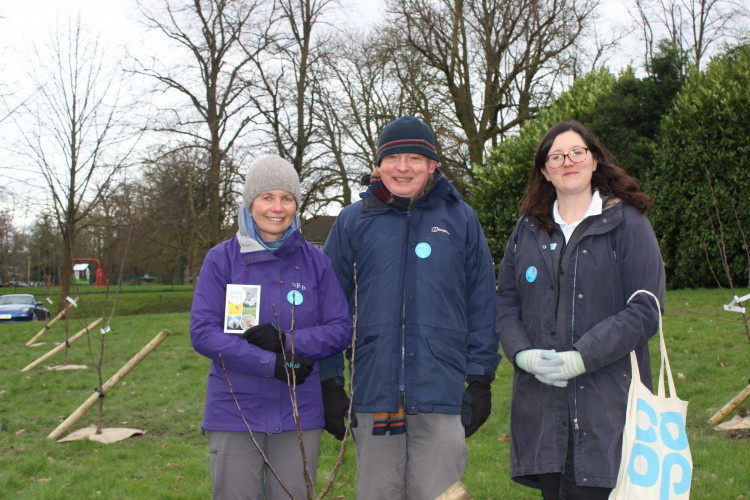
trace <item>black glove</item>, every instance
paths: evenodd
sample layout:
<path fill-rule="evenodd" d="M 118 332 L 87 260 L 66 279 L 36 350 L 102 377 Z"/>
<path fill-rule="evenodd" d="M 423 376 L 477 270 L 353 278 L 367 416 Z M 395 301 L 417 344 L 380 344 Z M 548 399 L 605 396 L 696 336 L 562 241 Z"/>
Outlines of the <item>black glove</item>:
<path fill-rule="evenodd" d="M 486 374 L 481 376 L 471 376 L 467 377 L 468 385 L 464 394 L 462 403 L 461 418 L 462 424 L 465 428 L 465 437 L 469 437 L 480 428 L 483 423 L 487 420 L 491 412 L 491 376 Z"/>
<path fill-rule="evenodd" d="M 275 323 L 264 323 L 252 327 L 246 330 L 241 336 L 250 343 L 254 344 L 260 348 L 269 351 L 277 353 L 284 352 L 285 346 L 285 334 L 279 330 Z"/>
<path fill-rule="evenodd" d="M 345 418 L 349 407 L 349 399 L 346 394 L 340 377 L 335 377 L 321 381 L 325 424 L 325 430 L 331 434 L 339 441 L 343 440 L 346 428 Z"/>
<path fill-rule="evenodd" d="M 274 377 L 285 383 L 292 383 L 292 358 L 291 354 L 286 354 L 286 368 L 285 366 L 284 357 L 280 352 L 276 357 L 274 373 Z M 313 361 L 299 355 L 294 355 L 294 374 L 297 386 L 305 382 L 307 376 L 313 371 Z"/>

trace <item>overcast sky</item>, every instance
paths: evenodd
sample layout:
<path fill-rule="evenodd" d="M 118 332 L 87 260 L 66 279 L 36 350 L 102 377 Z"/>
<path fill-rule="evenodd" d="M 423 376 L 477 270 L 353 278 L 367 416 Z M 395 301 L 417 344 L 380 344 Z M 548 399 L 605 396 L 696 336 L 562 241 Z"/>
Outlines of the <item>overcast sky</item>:
<path fill-rule="evenodd" d="M 0 0 L 0 98 L 14 94 L 18 97 L 29 94 L 31 90 L 28 79 L 30 55 L 34 45 L 41 47 L 48 43 L 57 24 L 64 33 L 70 19 L 74 19 L 80 13 L 83 25 L 91 28 L 94 36 L 98 35 L 101 46 L 108 49 L 106 53 L 120 54 L 125 44 L 132 55 L 155 53 L 154 44 L 163 43 L 163 36 L 154 32 L 149 32 L 136 20 L 139 14 L 136 0 Z M 27 183 L 16 181 L 15 185 L 7 183 L 9 178 L 17 178 L 22 175 L 17 158 L 10 157 L 6 145 L 12 138 L 15 128 L 11 118 L 0 122 L 0 207 L 5 208 L 10 200 L 19 215 L 30 212 L 18 200 L 23 196 L 30 196 L 38 202 L 44 197 L 42 183 L 37 183 L 40 187 L 35 190 Z M 342 4 L 348 6 L 338 10 L 343 26 L 360 25 L 364 28 L 381 19 L 384 0 L 341 0 Z M 609 6 L 602 10 L 603 21 L 598 24 L 597 32 L 607 32 L 607 18 L 614 23 L 627 22 L 628 14 L 622 2 L 618 0 L 604 0 Z M 610 59 L 609 66 L 615 69 L 625 65 L 639 55 L 631 49 L 629 53 L 623 49 Z M 0 111 L 0 120 L 6 117 Z M 9 191 L 13 193 L 11 201 Z"/>
<path fill-rule="evenodd" d="M 154 54 L 154 43 L 166 43 L 160 33 L 150 32 L 138 21 L 139 13 L 136 0 L 0 0 L 0 99 L 4 97 L 9 103 L 30 94 L 32 90 L 28 75 L 34 46 L 43 47 L 50 42 L 50 36 L 58 24 L 61 31 L 65 32 L 69 19 L 74 19 L 80 13 L 82 24 L 90 28 L 93 36 L 99 36 L 100 45 L 109 54 L 121 54 L 125 46 L 133 55 Z M 23 167 L 24 160 L 12 155 L 7 144 L 20 141 L 12 138 L 14 132 L 17 128 L 11 118 L 6 118 L 3 112 L 5 106 L 0 106 L 0 208 L 13 208 L 14 220 L 30 213 L 23 198 L 30 197 L 38 202 L 44 197 L 43 183 L 27 180 L 34 170 Z M 347 7 L 337 11 L 343 26 L 360 25 L 364 28 L 380 19 L 381 0 L 342 0 Z M 19 220 L 18 225 L 25 224 Z"/>

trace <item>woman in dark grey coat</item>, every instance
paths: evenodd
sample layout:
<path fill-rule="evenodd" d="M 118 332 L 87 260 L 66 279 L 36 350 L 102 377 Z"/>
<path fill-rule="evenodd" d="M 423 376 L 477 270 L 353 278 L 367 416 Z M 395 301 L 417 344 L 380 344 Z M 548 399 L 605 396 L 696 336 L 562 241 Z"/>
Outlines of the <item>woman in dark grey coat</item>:
<path fill-rule="evenodd" d="M 637 181 L 612 164 L 594 136 L 578 122 L 563 122 L 551 127 L 537 147 L 532 175 L 520 208 L 522 214 L 510 238 L 500 267 L 497 294 L 497 332 L 504 352 L 515 367 L 511 409 L 511 477 L 519 483 L 542 489 L 543 499 L 606 499 L 616 483 L 630 376 L 629 352 L 636 349 L 643 383 L 652 387 L 647 341 L 657 330 L 659 316 L 652 302 L 641 294 L 627 304 L 628 297 L 639 288 L 652 291 L 663 303 L 665 287 L 664 266 L 653 230 L 644 213 L 653 200 L 640 190 Z"/>

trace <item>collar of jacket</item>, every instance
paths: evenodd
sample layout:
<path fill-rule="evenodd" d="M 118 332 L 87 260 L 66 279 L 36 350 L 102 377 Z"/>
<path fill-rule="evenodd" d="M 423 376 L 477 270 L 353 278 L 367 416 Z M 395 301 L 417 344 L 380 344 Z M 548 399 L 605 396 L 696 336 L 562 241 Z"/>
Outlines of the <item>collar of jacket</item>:
<path fill-rule="evenodd" d="M 608 232 L 613 227 L 619 224 L 623 218 L 622 208 L 623 204 L 622 200 L 612 195 L 602 195 L 603 202 L 602 207 L 602 213 L 585 219 L 593 218 L 585 232 L 588 234 L 596 234 Z M 540 227 L 536 219 L 529 216 L 524 216 L 518 221 L 533 231 Z"/>
<path fill-rule="evenodd" d="M 433 187 L 425 195 L 420 198 L 412 208 L 421 207 L 445 199 L 452 199 L 459 202 L 463 196 L 456 190 L 451 181 L 448 181 L 442 174 L 439 169 L 436 169 L 435 180 Z M 397 208 L 381 200 L 368 188 L 366 191 L 359 194 L 363 201 L 363 212 L 371 212 L 377 210 L 388 209 L 406 213 L 406 209 Z"/>

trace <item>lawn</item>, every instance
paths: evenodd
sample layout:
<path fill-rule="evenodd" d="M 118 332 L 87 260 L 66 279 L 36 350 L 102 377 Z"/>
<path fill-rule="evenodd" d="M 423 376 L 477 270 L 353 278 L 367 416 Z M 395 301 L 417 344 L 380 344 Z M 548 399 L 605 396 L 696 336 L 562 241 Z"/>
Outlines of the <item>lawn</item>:
<path fill-rule="evenodd" d="M 41 329 L 42 323 L 0 325 L 4 346 L 0 359 L 0 497 L 27 499 L 112 498 L 210 498 L 208 441 L 200 432 L 208 360 L 194 353 L 190 344 L 187 313 L 114 316 L 104 356 L 104 380 L 110 377 L 163 328 L 173 333 L 104 398 L 104 427 L 140 428 L 146 433 L 109 446 L 86 440 L 64 443 L 52 442 L 46 436 L 83 403 L 99 384 L 84 338 L 71 345 L 67 363 L 89 365 L 87 370 L 54 371 L 38 368 L 24 373 L 20 370 L 64 339 L 65 325 L 62 321 L 43 336 L 44 345 L 27 348 L 23 345 Z M 750 347 L 737 313 L 723 312 L 724 296 L 717 290 L 680 290 L 668 292 L 664 328 L 679 397 L 689 400 L 688 431 L 694 464 L 692 497 L 698 499 L 750 499 L 750 433 L 723 433 L 712 430 L 706 420 L 748 385 Z M 509 410 L 511 366 L 503 359 L 493 386 L 493 415 L 469 441 L 469 462 L 463 481 L 475 499 L 522 499 L 541 498 L 535 491 L 515 484 L 509 478 Z M 334 490 L 328 498 L 354 499 L 356 468 L 351 441 Z M 338 442 L 324 433 L 318 476 L 318 490 L 322 489 L 338 452 Z M 95 407 L 73 426 L 72 431 L 96 423 L 97 411 Z M 71 334 L 81 329 L 80 319 L 72 319 L 68 327 Z M 44 365 L 65 363 L 62 352 Z M 747 412 L 750 402 L 744 403 L 738 411 Z"/>

